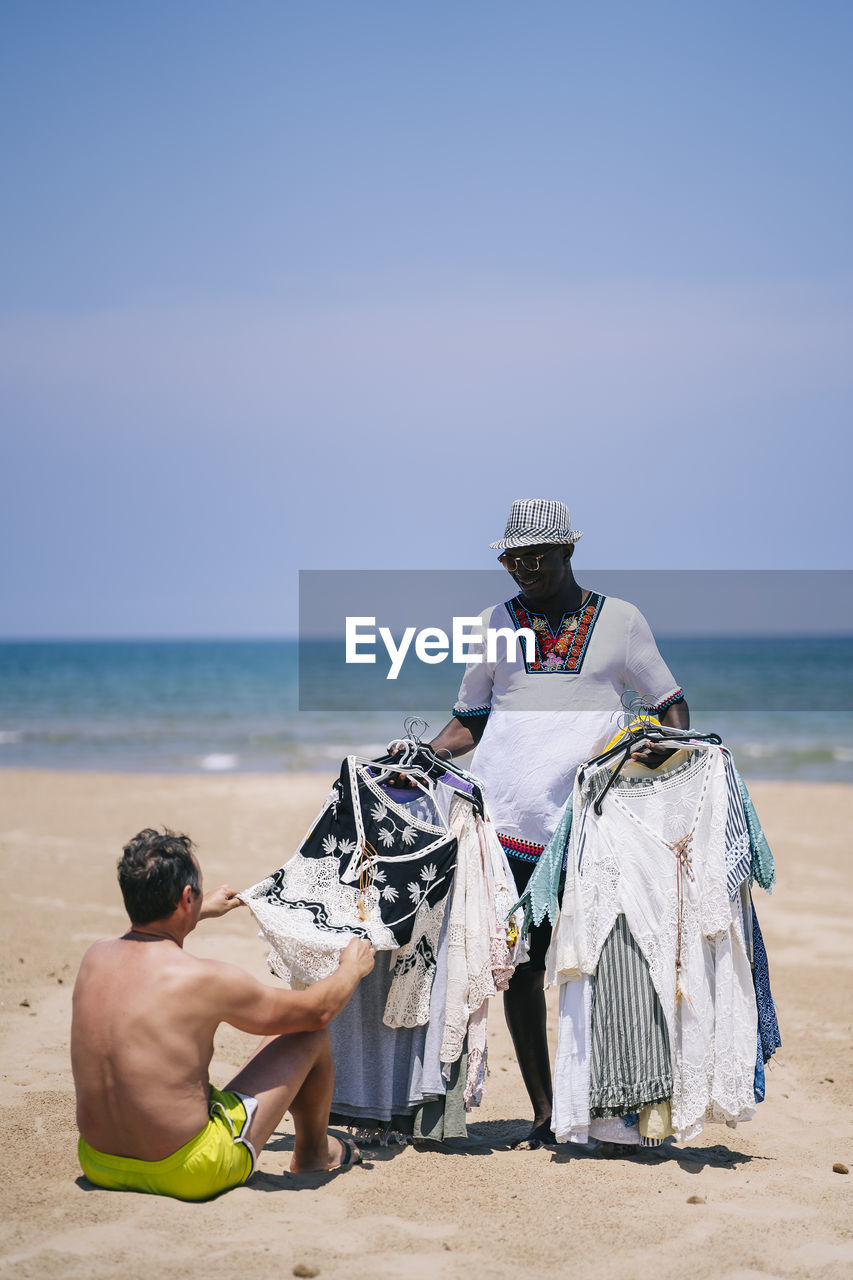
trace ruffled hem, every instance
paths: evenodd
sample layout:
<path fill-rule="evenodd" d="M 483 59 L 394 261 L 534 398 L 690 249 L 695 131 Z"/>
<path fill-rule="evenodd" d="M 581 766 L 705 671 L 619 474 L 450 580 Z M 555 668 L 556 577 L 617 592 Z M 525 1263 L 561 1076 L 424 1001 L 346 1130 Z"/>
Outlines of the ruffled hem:
<path fill-rule="evenodd" d="M 590 1094 L 590 1116 L 594 1118 L 604 1118 L 617 1117 L 638 1112 L 644 1106 L 663 1102 L 672 1098 L 673 1090 L 672 1078 L 662 1077 L 650 1081 L 634 1082 L 630 1085 L 614 1085 Z"/>

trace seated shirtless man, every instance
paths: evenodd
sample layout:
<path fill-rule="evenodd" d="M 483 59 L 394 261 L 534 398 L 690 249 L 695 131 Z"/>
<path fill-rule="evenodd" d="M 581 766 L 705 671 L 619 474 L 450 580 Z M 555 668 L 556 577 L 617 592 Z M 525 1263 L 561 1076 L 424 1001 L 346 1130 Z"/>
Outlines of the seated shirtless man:
<path fill-rule="evenodd" d="M 219 916 L 242 903 L 225 885 L 203 897 L 201 871 L 189 837 L 145 829 L 129 842 L 118 865 L 119 881 L 132 926 L 122 937 L 96 942 L 84 956 L 74 989 L 71 1052 L 77 1099 L 80 1164 L 87 1178 L 102 1188 L 143 1190 L 189 1200 L 203 1200 L 246 1181 L 254 1170 L 256 1150 L 261 1150 L 287 1110 L 293 1117 L 296 1137 L 290 1172 L 301 1173 L 346 1167 L 361 1160 L 355 1145 L 326 1133 L 335 1077 L 327 1024 L 344 1008 L 361 980 L 373 967 L 372 945 L 355 939 L 344 949 L 337 972 L 302 992 L 269 987 L 235 966 L 186 954 L 182 943 L 201 918 Z M 210 1085 L 208 1075 L 215 1031 L 221 1022 L 267 1039 L 222 1092 Z"/>

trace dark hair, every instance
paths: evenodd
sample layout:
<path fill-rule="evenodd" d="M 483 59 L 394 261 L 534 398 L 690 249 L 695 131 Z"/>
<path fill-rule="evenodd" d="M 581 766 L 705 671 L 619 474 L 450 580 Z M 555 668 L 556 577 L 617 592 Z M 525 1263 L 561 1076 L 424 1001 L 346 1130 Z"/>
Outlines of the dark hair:
<path fill-rule="evenodd" d="M 190 885 L 196 895 L 200 892 L 198 868 L 192 856 L 194 846 L 190 838 L 165 828 L 162 833 L 149 829 L 142 830 L 124 847 L 123 854 L 117 865 L 119 882 L 127 912 L 132 923 L 141 925 L 164 919 L 171 915 L 179 903 L 185 886 Z"/>

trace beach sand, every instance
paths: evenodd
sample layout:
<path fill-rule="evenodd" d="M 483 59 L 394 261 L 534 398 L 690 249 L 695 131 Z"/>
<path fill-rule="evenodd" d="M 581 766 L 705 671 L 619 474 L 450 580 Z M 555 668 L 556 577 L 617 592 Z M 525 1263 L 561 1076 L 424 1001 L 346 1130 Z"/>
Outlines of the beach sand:
<path fill-rule="evenodd" d="M 489 1033 L 490 1068 L 482 1107 L 471 1115 L 471 1134 L 482 1141 L 466 1150 L 367 1149 L 365 1166 L 337 1176 L 292 1177 L 287 1172 L 293 1135 L 288 1120 L 264 1151 L 250 1184 L 202 1205 L 92 1189 L 79 1174 L 68 1047 L 71 994 L 78 961 L 89 943 L 126 927 L 114 870 L 122 843 L 143 826 L 164 824 L 189 833 L 197 842 L 208 888 L 224 881 L 243 888 L 265 875 L 293 851 L 328 787 L 326 777 L 113 775 L 0 771 L 0 849 L 6 894 L 2 936 L 2 1130 L 7 1139 L 1 1192 L 0 1277 L 265 1277 L 272 1276 L 471 1278 L 558 1275 L 676 1278 L 849 1277 L 853 1274 L 853 1177 L 833 1172 L 835 1161 L 853 1168 L 851 1001 L 853 886 L 849 856 L 853 786 L 762 783 L 751 789 L 777 860 L 778 885 L 771 897 L 756 891 L 784 1044 L 768 1072 L 768 1098 L 746 1126 L 709 1128 L 690 1146 L 662 1157 L 600 1160 L 559 1151 L 511 1152 L 506 1143 L 526 1130 L 528 1104 L 508 1040 L 499 1000 L 492 1003 Z M 247 910 L 202 923 L 186 944 L 196 953 L 237 962 L 264 978 L 264 949 Z M 250 1038 L 224 1027 L 218 1037 L 211 1079 L 223 1084 L 251 1051 Z M 556 993 L 550 993 L 551 1027 L 555 1031 Z"/>

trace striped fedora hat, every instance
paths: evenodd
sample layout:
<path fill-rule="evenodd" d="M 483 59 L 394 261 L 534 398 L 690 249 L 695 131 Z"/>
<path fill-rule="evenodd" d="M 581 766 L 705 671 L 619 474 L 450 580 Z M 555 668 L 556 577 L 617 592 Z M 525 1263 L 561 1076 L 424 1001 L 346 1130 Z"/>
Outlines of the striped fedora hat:
<path fill-rule="evenodd" d="M 503 538 L 488 545 L 493 549 L 510 549 L 541 544 L 574 544 L 582 535 L 581 531 L 572 530 L 569 509 L 564 503 L 555 500 L 535 499 L 522 499 L 513 502 Z"/>

